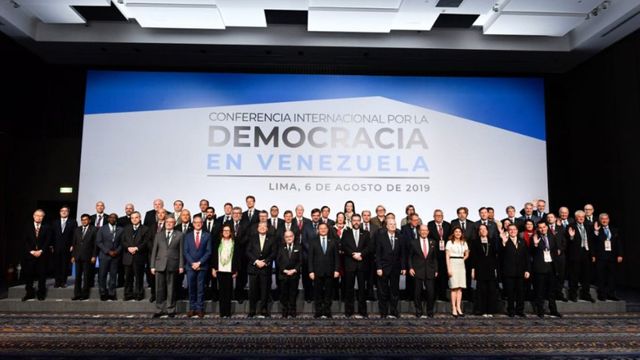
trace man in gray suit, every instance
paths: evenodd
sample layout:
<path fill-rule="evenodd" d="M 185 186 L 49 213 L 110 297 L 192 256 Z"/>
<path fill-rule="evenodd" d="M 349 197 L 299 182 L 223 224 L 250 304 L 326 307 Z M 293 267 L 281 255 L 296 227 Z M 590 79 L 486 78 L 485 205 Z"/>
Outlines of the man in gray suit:
<path fill-rule="evenodd" d="M 165 230 L 157 233 L 154 239 L 151 256 L 151 273 L 155 275 L 156 287 L 156 306 L 159 311 L 152 316 L 155 318 L 166 316 L 171 317 L 175 317 L 176 307 L 176 289 L 175 282 L 178 273 L 183 273 L 184 269 L 183 244 L 183 233 L 174 229 L 176 222 L 175 218 L 169 216 L 165 221 Z"/>

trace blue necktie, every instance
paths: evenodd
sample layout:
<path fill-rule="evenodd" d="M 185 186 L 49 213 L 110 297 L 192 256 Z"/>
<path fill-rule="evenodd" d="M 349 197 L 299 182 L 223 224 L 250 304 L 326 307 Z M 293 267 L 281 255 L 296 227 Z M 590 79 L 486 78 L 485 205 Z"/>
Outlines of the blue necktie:
<path fill-rule="evenodd" d="M 323 254 L 326 254 L 327 243 L 326 242 L 326 237 L 322 237 L 322 244 Z"/>

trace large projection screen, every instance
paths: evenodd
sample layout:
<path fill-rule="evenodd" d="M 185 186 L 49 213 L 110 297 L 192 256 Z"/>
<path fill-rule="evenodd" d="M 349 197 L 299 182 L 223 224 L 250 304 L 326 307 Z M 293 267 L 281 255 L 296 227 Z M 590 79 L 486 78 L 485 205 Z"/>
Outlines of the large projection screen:
<path fill-rule="evenodd" d="M 125 203 L 133 202 L 138 210 L 150 210 L 154 198 L 163 198 L 169 211 L 173 200 L 180 199 L 194 213 L 201 198 L 209 199 L 220 216 L 224 202 L 244 206 L 246 195 L 255 195 L 257 208 L 266 209 L 275 204 L 283 211 L 303 203 L 308 217 L 310 209 L 326 205 L 332 207 L 332 217 L 349 199 L 354 201 L 358 212 L 384 204 L 387 210 L 403 215 L 406 204 L 413 204 L 423 219 L 431 219 L 433 209 L 443 209 L 447 219 L 455 218 L 455 209 L 461 205 L 470 208 L 471 218 L 477 218 L 476 211 L 480 206 L 493 206 L 500 218 L 507 204 L 521 207 L 524 202 L 547 197 L 547 177 L 543 80 L 534 78 L 437 77 L 201 73 L 90 71 L 88 75 L 82 145 L 78 208 L 79 213 L 92 211 L 97 200 L 105 201 L 107 212 L 122 213 Z"/>

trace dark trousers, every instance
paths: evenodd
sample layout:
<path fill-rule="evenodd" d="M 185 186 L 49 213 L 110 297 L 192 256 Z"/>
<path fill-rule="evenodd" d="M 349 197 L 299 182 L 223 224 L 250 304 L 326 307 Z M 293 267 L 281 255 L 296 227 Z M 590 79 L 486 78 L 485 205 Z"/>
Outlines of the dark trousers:
<path fill-rule="evenodd" d="M 611 297 L 615 296 L 615 286 L 616 262 L 612 260 L 613 261 L 601 260 L 597 260 L 596 264 L 597 284 L 598 289 L 597 290 L 599 297 Z"/>
<path fill-rule="evenodd" d="M 383 273 L 383 277 L 378 277 L 378 290 L 379 294 L 378 301 L 380 315 L 384 317 L 390 314 L 397 317 L 399 316 L 398 306 L 399 294 L 399 288 L 400 270 L 393 270 L 389 273 Z"/>
<path fill-rule="evenodd" d="M 247 257 L 243 255 L 239 257 L 239 263 L 237 275 L 235 281 L 235 299 L 239 301 L 245 300 L 246 298 L 245 288 L 247 284 L 248 280 L 247 267 L 248 269 L 248 262 Z M 237 250 L 241 254 L 245 254 L 247 248 L 243 246 Z"/>
<path fill-rule="evenodd" d="M 587 252 L 581 249 L 579 259 L 574 259 L 569 262 L 569 291 L 570 297 L 576 297 L 578 293 L 578 287 L 580 284 L 580 297 L 590 297 L 590 292 L 591 272 L 592 262 L 591 258 Z"/>
<path fill-rule="evenodd" d="M 176 310 L 176 301 L 177 303 L 176 291 L 174 282 L 176 281 L 177 271 L 157 271 L 155 275 L 156 289 L 156 308 L 161 312 L 166 312 L 170 314 L 175 314 Z"/>
<path fill-rule="evenodd" d="M 51 261 L 52 261 L 55 283 L 56 286 L 61 286 L 66 284 L 68 276 L 70 272 L 70 252 L 66 249 L 60 249 L 55 251 L 52 255 Z"/>
<path fill-rule="evenodd" d="M 555 275 L 552 273 L 535 273 L 533 277 L 536 310 L 537 314 L 544 314 L 544 301 L 548 300 L 549 309 L 551 313 L 556 313 L 557 310 L 555 298 L 556 292 L 556 287 Z"/>
<path fill-rule="evenodd" d="M 156 294 L 156 284 L 155 277 L 156 276 L 151 273 L 150 262 L 145 263 L 145 270 L 147 281 L 147 283 L 151 290 L 150 292 L 151 296 L 151 298 L 155 298 Z"/>
<path fill-rule="evenodd" d="M 38 290 L 37 292 L 38 296 L 46 296 L 46 282 L 47 260 L 43 255 L 39 258 L 34 258 L 23 261 L 23 278 L 25 282 L 25 288 L 27 295 L 34 296 L 35 292 L 33 284 L 35 280 L 38 282 Z"/>
<path fill-rule="evenodd" d="M 496 312 L 497 302 L 497 279 L 490 279 L 488 280 L 476 280 L 476 297 L 474 305 L 474 309 L 476 314 L 492 314 Z"/>
<path fill-rule="evenodd" d="M 191 269 L 187 271 L 187 276 L 189 296 L 189 311 L 204 311 L 205 277 L 210 274 L 208 269 L 199 270 L 197 271 Z"/>
<path fill-rule="evenodd" d="M 261 273 L 257 274 L 249 274 L 249 300 L 250 304 L 249 315 L 251 316 L 256 315 L 256 311 L 259 311 L 261 315 L 267 316 L 270 315 L 268 307 L 271 275 L 270 273 Z"/>
<path fill-rule="evenodd" d="M 448 274 L 446 262 L 446 258 L 443 251 L 438 253 L 438 275 L 436 279 L 436 287 L 437 297 L 441 300 L 447 300 L 447 291 L 449 290 L 448 283 Z"/>
<path fill-rule="evenodd" d="M 233 291 L 233 277 L 232 273 L 228 272 L 223 272 L 217 271 L 217 280 L 219 292 L 219 307 L 220 317 L 231 317 L 231 302 Z"/>
<path fill-rule="evenodd" d="M 331 309 L 333 294 L 334 278 L 330 275 L 326 275 L 320 276 L 316 274 L 313 284 L 315 304 L 315 317 L 324 316 L 331 317 Z"/>
<path fill-rule="evenodd" d="M 95 265 L 88 260 L 76 260 L 75 263 L 75 277 L 74 296 L 79 297 L 89 297 L 91 270 Z"/>
<path fill-rule="evenodd" d="M 297 276 L 291 276 L 293 277 L 281 278 L 280 281 L 280 304 L 283 316 L 297 316 L 296 305 L 297 295 L 298 291 L 299 277 Z"/>
<path fill-rule="evenodd" d="M 556 271 L 556 297 L 564 296 L 563 289 L 564 291 L 564 285 L 566 278 L 566 257 L 563 255 L 561 255 L 556 258 L 554 263 Z"/>
<path fill-rule="evenodd" d="M 99 287 L 101 296 L 115 296 L 116 294 L 117 277 L 118 273 L 118 268 L 120 261 L 120 257 L 100 256 L 99 279 Z M 107 275 L 108 277 L 108 283 L 107 280 Z"/>
<path fill-rule="evenodd" d="M 118 261 L 117 283 L 117 287 L 124 287 L 125 281 L 125 275 L 124 266 L 122 262 L 123 261 Z"/>
<path fill-rule="evenodd" d="M 357 296 L 358 306 L 358 313 L 363 316 L 367 316 L 366 292 L 365 280 L 368 275 L 368 272 L 355 270 L 357 271 L 351 271 L 345 272 L 344 278 L 345 286 L 345 316 L 351 316 L 354 312 L 354 304 L 355 282 L 357 278 L 358 288 Z"/>
<path fill-rule="evenodd" d="M 310 301 L 314 299 L 315 295 L 313 285 L 313 281 L 309 278 L 308 263 L 308 258 L 304 257 L 302 264 L 302 281 L 304 296 L 305 301 Z"/>
<path fill-rule="evenodd" d="M 503 283 L 504 287 L 507 297 L 507 313 L 511 315 L 516 314 L 522 314 L 524 311 L 524 277 L 503 277 Z"/>
<path fill-rule="evenodd" d="M 367 272 L 365 280 L 366 282 L 366 293 L 367 297 L 371 300 L 375 300 L 375 288 L 377 285 L 377 278 L 375 260 L 372 256 L 369 260 L 369 266 L 370 270 Z"/>
<path fill-rule="evenodd" d="M 426 301 L 426 311 L 428 315 L 432 315 L 434 313 L 435 295 L 435 279 L 421 279 L 412 277 L 414 280 L 414 291 L 413 289 L 414 297 L 414 304 L 416 316 L 422 316 L 424 313 L 424 304 Z M 423 289 L 425 293 L 423 295 Z"/>
<path fill-rule="evenodd" d="M 124 296 L 126 300 L 134 298 L 140 299 L 144 298 L 144 289 L 143 285 L 144 279 L 144 263 L 138 263 L 134 262 L 130 265 L 125 265 L 125 281 Z"/>

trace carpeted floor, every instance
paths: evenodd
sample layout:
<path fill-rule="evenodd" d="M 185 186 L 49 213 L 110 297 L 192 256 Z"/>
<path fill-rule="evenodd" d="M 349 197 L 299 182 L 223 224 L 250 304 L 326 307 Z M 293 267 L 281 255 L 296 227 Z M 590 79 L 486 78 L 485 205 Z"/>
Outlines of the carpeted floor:
<path fill-rule="evenodd" d="M 444 315 L 438 315 L 433 319 L 422 320 L 409 317 L 394 320 L 380 319 L 349 319 L 339 318 L 320 320 L 305 317 L 294 319 L 247 319 L 242 317 L 226 319 L 208 316 L 203 319 L 189 319 L 183 316 L 172 319 L 152 319 L 147 315 L 100 315 L 0 314 L 0 358 L 89 356 L 108 357 L 256 357 L 405 357 L 433 356 L 444 358 L 496 358 L 573 358 L 592 359 L 610 357 L 621 359 L 640 358 L 640 313 L 599 315 L 568 315 L 561 319 L 529 317 L 525 319 L 498 316 L 492 319 L 470 316 L 457 319 Z"/>

